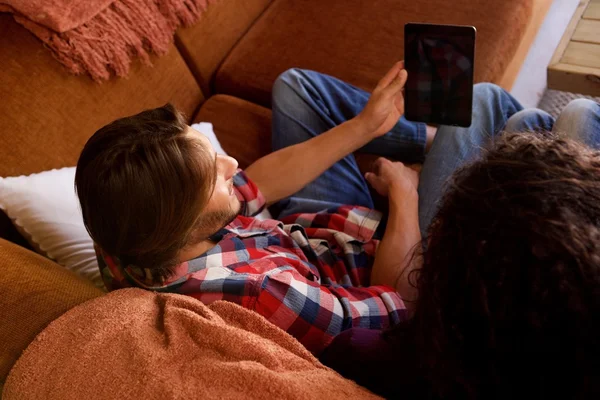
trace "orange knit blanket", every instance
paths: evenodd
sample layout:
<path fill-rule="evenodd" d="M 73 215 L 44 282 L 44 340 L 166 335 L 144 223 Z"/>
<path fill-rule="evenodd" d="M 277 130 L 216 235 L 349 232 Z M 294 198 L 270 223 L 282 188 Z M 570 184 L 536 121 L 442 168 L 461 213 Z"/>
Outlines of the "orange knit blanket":
<path fill-rule="evenodd" d="M 161 294 L 135 288 L 118 290 L 75 307 L 51 323 L 26 349 L 9 374 L 2 395 L 2 400 L 161 399 L 325 399 L 329 400 L 374 399 L 378 397 L 321 364 L 297 340 L 256 313 L 229 302 L 219 301 L 207 306 L 193 298 L 177 294 Z"/>
<path fill-rule="evenodd" d="M 132 58 L 139 57 L 145 64 L 150 64 L 150 54 L 165 54 L 172 42 L 175 30 L 181 25 L 189 25 L 195 22 L 210 3 L 217 0 L 0 0 L 0 12 L 10 12 L 18 22 L 38 37 L 52 52 L 55 58 L 72 72 L 78 74 L 87 72 L 95 81 L 107 79 L 113 75 L 124 76 L 128 74 Z"/>

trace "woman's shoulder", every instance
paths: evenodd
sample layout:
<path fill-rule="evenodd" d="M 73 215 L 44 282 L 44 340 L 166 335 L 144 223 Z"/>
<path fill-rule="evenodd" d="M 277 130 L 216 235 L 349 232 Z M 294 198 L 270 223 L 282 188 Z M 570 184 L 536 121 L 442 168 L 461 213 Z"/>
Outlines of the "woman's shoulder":
<path fill-rule="evenodd" d="M 362 328 L 353 328 L 345 331 L 336 336 L 320 357 L 320 361 L 327 366 L 335 370 L 343 376 L 356 382 L 374 392 L 385 397 L 394 397 L 398 395 L 412 393 L 414 389 L 401 382 L 412 382 L 413 364 L 403 356 L 402 346 L 398 345 L 396 338 L 389 338 L 384 331 Z"/>

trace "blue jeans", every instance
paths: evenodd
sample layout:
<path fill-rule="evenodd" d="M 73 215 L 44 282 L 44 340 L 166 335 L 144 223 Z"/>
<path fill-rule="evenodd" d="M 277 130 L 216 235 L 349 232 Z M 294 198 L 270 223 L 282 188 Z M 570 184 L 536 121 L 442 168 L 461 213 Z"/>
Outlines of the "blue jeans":
<path fill-rule="evenodd" d="M 506 130 L 517 132 L 540 129 L 562 133 L 596 148 L 600 148 L 600 106 L 593 101 L 581 99 L 571 102 L 556 121 L 548 114 L 540 110 L 524 110 L 520 103 L 504 90 L 492 84 L 484 83 L 474 85 L 472 125 L 468 128 L 440 126 L 429 152 L 425 157 L 425 124 L 406 121 L 403 116 L 390 132 L 366 145 L 360 151 L 397 159 L 407 163 L 423 162 L 419 185 L 419 220 L 423 238 L 435 213 L 447 180 L 458 167 L 479 157 L 495 136 Z M 272 147 L 275 150 L 305 141 L 357 115 L 364 107 L 369 97 L 368 93 L 335 78 L 312 71 L 292 69 L 281 74 L 273 86 L 273 124 Z M 345 204 L 358 205 L 373 208 L 373 202 L 366 182 L 353 156 L 348 155 L 294 195 L 275 204 L 271 210 L 275 216 L 280 217 L 299 212 L 316 212 Z M 306 155 L 306 161 L 310 163 L 310 155 Z"/>
<path fill-rule="evenodd" d="M 272 92 L 272 147 L 273 151 L 308 140 L 356 116 L 365 107 L 370 94 L 360 89 L 332 77 L 308 70 L 290 69 L 279 76 L 274 84 Z M 293 195 L 271 206 L 270 211 L 274 216 L 279 218 L 300 212 L 317 212 L 343 205 L 358 205 L 370 208 L 375 208 L 367 184 L 361 173 L 354 157 L 352 153 L 333 165 L 315 180 Z M 425 125 L 408 122 L 403 116 L 389 133 L 372 141 L 363 147 L 360 151 L 403 160 L 411 163 L 422 162 L 425 154 L 426 134 Z M 306 162 L 310 162 L 310 155 L 306 154 Z"/>

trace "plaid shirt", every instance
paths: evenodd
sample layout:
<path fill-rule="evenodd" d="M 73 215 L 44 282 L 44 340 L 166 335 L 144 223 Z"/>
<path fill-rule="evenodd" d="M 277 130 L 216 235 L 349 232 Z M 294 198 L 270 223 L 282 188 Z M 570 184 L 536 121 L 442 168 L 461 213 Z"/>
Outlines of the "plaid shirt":
<path fill-rule="evenodd" d="M 240 215 L 216 235 L 217 245 L 202 255 L 178 265 L 173 276 L 162 282 L 157 282 L 148 270 L 131 265 L 122 267 L 117 259 L 96 248 L 102 276 L 108 289 L 135 286 L 158 291 L 173 292 L 192 296 L 207 304 L 217 300 L 231 301 L 257 312 L 295 337 L 315 354 L 320 353 L 337 333 L 352 327 L 382 329 L 399 322 L 405 318 L 405 307 L 399 295 L 389 286 L 369 286 L 370 272 L 378 242 L 372 238 L 381 218 L 380 212 L 357 206 L 345 206 L 314 214 L 297 214 L 280 221 L 269 219 L 263 221 L 253 217 L 265 207 L 265 200 L 255 184 L 248 179 L 244 172 L 238 171 L 233 180 L 236 194 L 242 205 Z"/>

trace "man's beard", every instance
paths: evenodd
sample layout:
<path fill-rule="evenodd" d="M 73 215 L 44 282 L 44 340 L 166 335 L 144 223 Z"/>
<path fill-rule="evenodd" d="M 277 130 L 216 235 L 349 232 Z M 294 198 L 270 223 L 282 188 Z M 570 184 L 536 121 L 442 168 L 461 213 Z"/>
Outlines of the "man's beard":
<path fill-rule="evenodd" d="M 239 212 L 239 210 L 235 211 L 231 207 L 226 210 L 214 211 L 204 213 L 197 222 L 188 245 L 193 245 L 198 243 L 211 237 L 228 224 L 235 219 Z"/>

